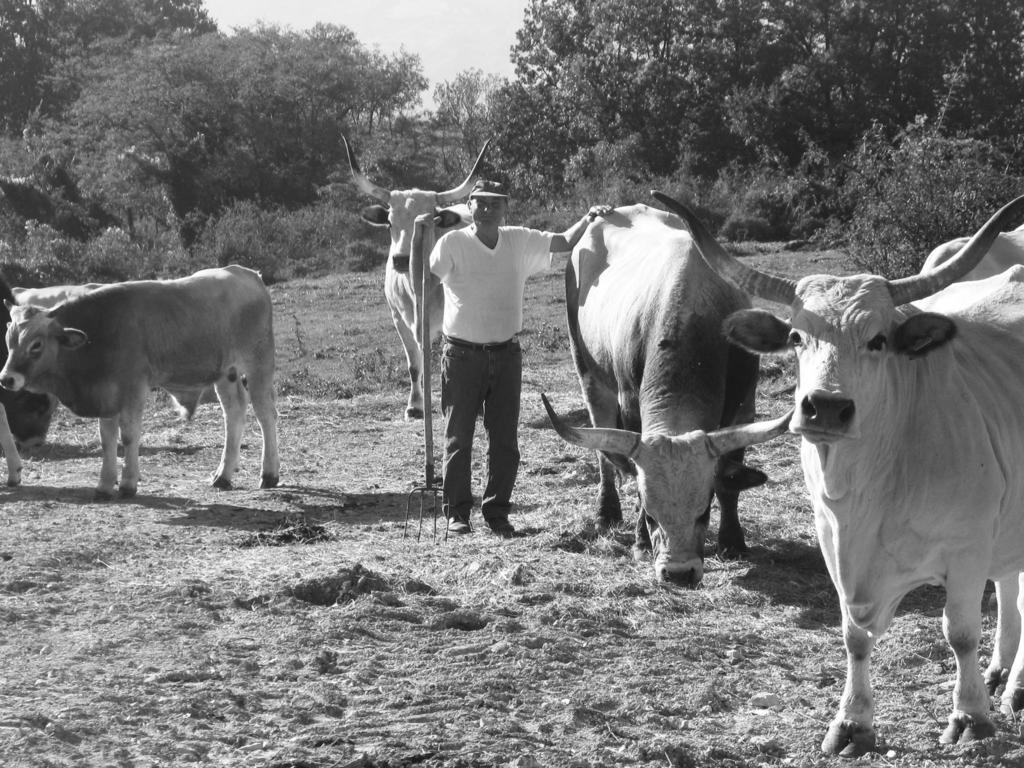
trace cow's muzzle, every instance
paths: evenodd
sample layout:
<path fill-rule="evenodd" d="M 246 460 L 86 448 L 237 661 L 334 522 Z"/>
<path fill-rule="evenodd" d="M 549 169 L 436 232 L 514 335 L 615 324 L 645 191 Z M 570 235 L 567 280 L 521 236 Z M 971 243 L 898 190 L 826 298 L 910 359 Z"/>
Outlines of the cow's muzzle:
<path fill-rule="evenodd" d="M 655 574 L 658 580 L 690 588 L 696 588 L 701 582 L 703 575 L 703 561 L 699 558 L 695 558 L 681 563 L 658 560 L 654 565 Z"/>
<path fill-rule="evenodd" d="M 18 374 L 0 371 L 0 385 L 5 389 L 12 391 L 18 391 L 24 388 L 25 382 L 24 377 Z"/>
<path fill-rule="evenodd" d="M 840 395 L 820 391 L 810 393 L 802 398 L 791 422 L 790 428 L 792 432 L 799 434 L 812 442 L 827 442 L 838 439 L 856 437 L 854 426 L 856 410 L 854 400 Z"/>

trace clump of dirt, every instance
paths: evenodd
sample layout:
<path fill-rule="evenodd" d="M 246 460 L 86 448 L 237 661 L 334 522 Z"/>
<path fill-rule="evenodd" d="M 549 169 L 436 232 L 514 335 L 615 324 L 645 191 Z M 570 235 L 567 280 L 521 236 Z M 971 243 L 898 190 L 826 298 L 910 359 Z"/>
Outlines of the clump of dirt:
<path fill-rule="evenodd" d="M 350 569 L 342 571 L 336 574 L 303 580 L 282 590 L 283 594 L 313 605 L 330 606 L 341 603 L 351 602 L 361 595 L 381 591 L 391 591 L 388 583 L 381 577 L 357 563 Z"/>
<path fill-rule="evenodd" d="M 270 531 L 261 531 L 247 536 L 239 543 L 239 547 L 246 548 L 269 546 L 281 546 L 293 544 L 312 544 L 330 541 L 333 537 L 323 525 L 311 523 L 302 515 L 284 517 L 277 527 Z"/>

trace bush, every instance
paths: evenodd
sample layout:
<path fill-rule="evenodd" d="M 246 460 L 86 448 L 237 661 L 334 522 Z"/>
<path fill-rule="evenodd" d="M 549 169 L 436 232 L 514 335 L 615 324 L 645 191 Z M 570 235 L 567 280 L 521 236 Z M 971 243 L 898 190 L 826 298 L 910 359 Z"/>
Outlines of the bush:
<path fill-rule="evenodd" d="M 878 128 L 868 132 L 851 158 L 851 170 L 842 193 L 852 215 L 845 233 L 845 244 L 856 267 L 892 279 L 917 273 L 929 252 L 936 246 L 957 237 L 973 234 L 996 209 L 1017 195 L 1024 186 L 1019 159 L 1008 156 L 987 141 L 937 136 L 920 121 L 889 142 Z"/>

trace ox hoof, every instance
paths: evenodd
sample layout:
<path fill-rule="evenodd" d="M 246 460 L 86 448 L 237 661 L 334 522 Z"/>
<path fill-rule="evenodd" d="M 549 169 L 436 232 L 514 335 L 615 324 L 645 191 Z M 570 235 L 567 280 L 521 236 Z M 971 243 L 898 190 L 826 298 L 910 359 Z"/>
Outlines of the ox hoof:
<path fill-rule="evenodd" d="M 876 739 L 874 728 L 870 725 L 863 725 L 850 721 L 839 721 L 831 724 L 821 745 L 821 751 L 826 754 L 837 755 L 844 758 L 855 758 L 860 757 L 869 752 L 875 751 Z"/>
<path fill-rule="evenodd" d="M 21 479 L 20 474 L 16 476 L 9 476 L 7 483 L 7 487 L 15 487 L 21 485 Z"/>
<path fill-rule="evenodd" d="M 122 499 L 127 499 L 135 497 L 137 493 L 137 488 L 133 487 L 119 487 L 118 492 L 118 497 Z"/>
<path fill-rule="evenodd" d="M 422 420 L 424 417 L 424 412 L 422 408 L 418 407 L 408 407 L 405 412 L 405 418 L 407 421 L 416 420 Z"/>
<path fill-rule="evenodd" d="M 961 712 L 950 716 L 948 725 L 940 737 L 940 742 L 944 744 L 966 743 L 994 736 L 996 732 L 994 725 L 988 718 L 982 716 L 978 717 L 969 715 Z"/>
<path fill-rule="evenodd" d="M 218 475 L 212 482 L 212 487 L 222 490 L 231 490 L 232 486 L 231 481 L 226 477 L 222 475 Z"/>
<path fill-rule="evenodd" d="M 719 542 L 718 549 L 718 554 L 721 559 L 726 560 L 735 560 L 746 559 L 749 555 L 750 550 L 743 541 L 738 544 L 732 543 L 725 543 Z"/>
<path fill-rule="evenodd" d="M 274 488 L 277 487 L 279 483 L 279 475 L 263 474 L 261 478 L 260 489 Z"/>
<path fill-rule="evenodd" d="M 106 502 L 114 499 L 114 492 L 103 489 L 95 489 L 93 496 L 94 501 L 99 502 Z"/>
<path fill-rule="evenodd" d="M 1017 688 L 1009 689 L 1009 688 L 1004 691 L 1001 702 L 1001 712 L 1006 715 L 1012 717 L 1016 716 L 1021 710 L 1024 710 L 1024 688 Z"/>
<path fill-rule="evenodd" d="M 985 681 L 986 687 L 990 696 L 995 695 L 999 687 L 1003 684 L 1007 682 L 1009 674 L 1009 669 L 990 669 L 985 671 Z"/>

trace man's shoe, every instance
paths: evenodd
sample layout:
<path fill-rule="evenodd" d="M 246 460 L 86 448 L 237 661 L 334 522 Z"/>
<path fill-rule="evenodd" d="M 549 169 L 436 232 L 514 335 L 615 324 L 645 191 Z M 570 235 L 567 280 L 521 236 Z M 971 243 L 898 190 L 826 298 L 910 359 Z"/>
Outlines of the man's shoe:
<path fill-rule="evenodd" d="M 489 523 L 492 532 L 499 537 L 506 539 L 513 538 L 515 534 L 515 527 L 506 519 Z"/>
<path fill-rule="evenodd" d="M 457 519 L 450 519 L 447 526 L 447 530 L 448 534 L 461 535 L 471 534 L 471 528 L 468 521 Z"/>

